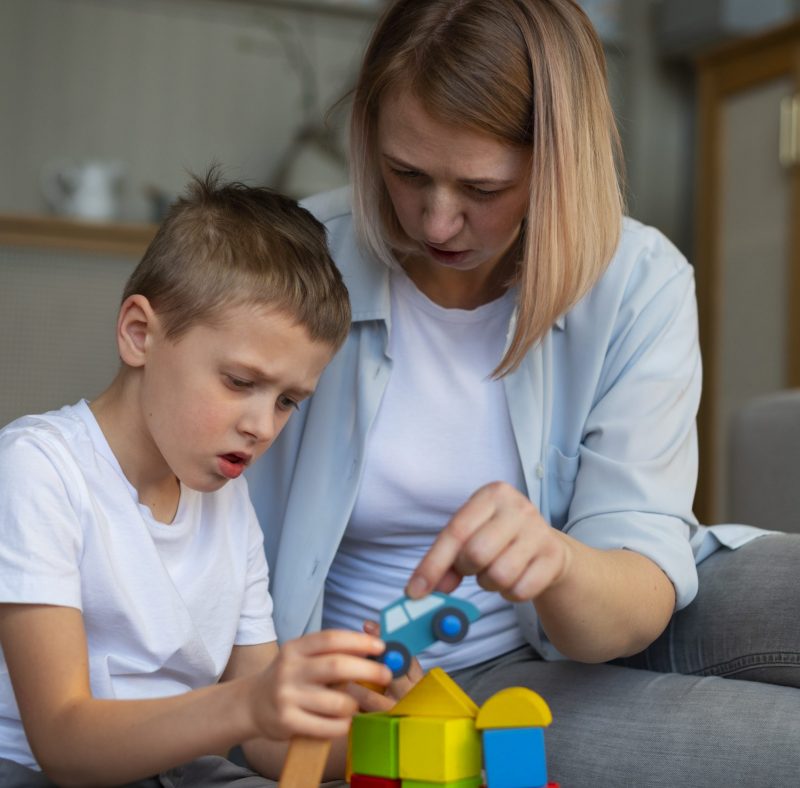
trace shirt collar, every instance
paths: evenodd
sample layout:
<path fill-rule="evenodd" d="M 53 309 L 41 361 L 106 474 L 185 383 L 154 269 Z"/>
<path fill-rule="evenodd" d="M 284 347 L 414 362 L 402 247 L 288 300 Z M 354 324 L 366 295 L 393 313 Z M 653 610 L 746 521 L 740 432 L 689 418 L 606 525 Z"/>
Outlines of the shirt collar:
<path fill-rule="evenodd" d="M 345 282 L 350 296 L 353 322 L 376 320 L 384 320 L 389 322 L 391 301 L 390 292 L 390 271 L 387 265 L 365 254 L 363 250 L 359 250 L 352 263 L 352 268 L 345 275 Z M 560 330 L 565 328 L 565 314 L 561 314 L 555 320 L 554 327 Z"/>

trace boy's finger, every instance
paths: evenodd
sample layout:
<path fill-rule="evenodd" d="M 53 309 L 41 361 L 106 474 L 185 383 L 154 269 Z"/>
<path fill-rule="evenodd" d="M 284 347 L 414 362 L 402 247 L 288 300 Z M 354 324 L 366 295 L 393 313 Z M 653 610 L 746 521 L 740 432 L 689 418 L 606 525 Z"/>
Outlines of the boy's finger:
<path fill-rule="evenodd" d="M 350 682 L 364 684 L 388 685 L 392 679 L 391 670 L 384 664 L 376 660 L 367 659 L 360 656 L 340 653 L 334 654 L 322 654 L 306 660 L 304 675 L 306 683 L 313 685 L 330 685 Z"/>
<path fill-rule="evenodd" d="M 382 640 L 374 635 L 347 630 L 325 630 L 306 635 L 293 642 L 302 653 L 309 655 L 317 655 L 335 653 L 371 656 L 380 655 L 385 649 L 385 645 Z"/>
<path fill-rule="evenodd" d="M 370 635 L 376 636 L 380 636 L 380 626 L 378 622 L 370 619 L 366 619 L 363 624 L 363 628 L 364 632 Z"/>
<path fill-rule="evenodd" d="M 424 672 L 417 658 L 415 656 L 411 661 L 409 668 L 407 672 L 407 676 L 412 683 L 415 683 L 424 677 Z"/>
<path fill-rule="evenodd" d="M 379 691 L 374 691 L 359 685 L 355 685 L 357 692 L 352 693 L 359 706 L 359 711 L 363 713 L 388 711 L 395 703 L 395 699 L 384 694 L 385 688 L 381 687 Z"/>

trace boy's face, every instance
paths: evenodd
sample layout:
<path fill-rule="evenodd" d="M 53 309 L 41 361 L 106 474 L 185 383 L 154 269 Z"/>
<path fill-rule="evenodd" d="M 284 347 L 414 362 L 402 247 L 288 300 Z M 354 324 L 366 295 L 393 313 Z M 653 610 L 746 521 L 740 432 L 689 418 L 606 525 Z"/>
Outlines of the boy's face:
<path fill-rule="evenodd" d="M 242 306 L 230 308 L 223 322 L 213 326 L 195 325 L 175 341 L 165 339 L 158 323 L 149 337 L 142 383 L 142 415 L 150 438 L 173 473 L 190 488 L 201 491 L 214 491 L 238 476 L 270 446 L 300 402 L 311 394 L 333 351 L 329 344 L 311 340 L 305 327 L 297 324 L 284 313 L 262 307 Z"/>

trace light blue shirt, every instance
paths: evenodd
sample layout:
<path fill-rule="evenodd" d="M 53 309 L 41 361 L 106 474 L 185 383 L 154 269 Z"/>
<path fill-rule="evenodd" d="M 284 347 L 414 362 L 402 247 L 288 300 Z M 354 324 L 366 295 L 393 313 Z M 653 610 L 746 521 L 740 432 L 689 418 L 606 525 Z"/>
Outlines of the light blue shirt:
<path fill-rule="evenodd" d="M 701 376 L 693 269 L 671 243 L 658 231 L 626 218 L 618 250 L 600 280 L 576 306 L 559 318 L 544 338 L 503 381 L 527 494 L 550 524 L 586 544 L 601 549 L 631 549 L 652 559 L 674 583 L 678 610 L 688 604 L 697 592 L 697 563 L 723 544 L 734 548 L 765 532 L 746 526 L 699 526 L 691 511 L 697 472 L 696 414 L 700 398 Z M 352 512 L 362 471 L 365 442 L 393 366 L 386 349 L 391 320 L 388 267 L 367 255 L 356 243 L 347 189 L 312 198 L 306 205 L 327 227 L 332 254 L 343 274 L 353 306 L 353 326 L 345 344 L 323 374 L 313 397 L 294 415 L 280 437 L 248 475 L 252 497 L 265 535 L 265 547 L 271 571 L 276 628 L 283 640 L 320 627 L 325 578 Z M 545 659 L 562 657 L 546 639 L 531 603 L 516 605 L 522 634 Z M 507 329 L 510 341 L 516 321 L 516 310 Z"/>

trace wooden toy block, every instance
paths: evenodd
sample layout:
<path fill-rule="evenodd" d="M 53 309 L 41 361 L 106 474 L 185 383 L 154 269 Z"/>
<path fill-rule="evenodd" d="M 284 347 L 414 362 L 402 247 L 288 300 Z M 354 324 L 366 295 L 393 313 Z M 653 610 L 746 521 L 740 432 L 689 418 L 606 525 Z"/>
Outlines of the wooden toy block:
<path fill-rule="evenodd" d="M 350 788 L 401 788 L 401 781 L 398 779 L 392 779 L 368 775 L 353 773 L 350 780 Z"/>
<path fill-rule="evenodd" d="M 474 719 L 478 713 L 478 707 L 442 669 L 434 667 L 387 713 L 393 716 L 397 716 L 470 718 Z"/>
<path fill-rule="evenodd" d="M 544 788 L 548 783 L 544 744 L 544 729 L 540 727 L 508 728 L 486 730 L 482 731 L 483 754 L 487 788 Z"/>
<path fill-rule="evenodd" d="M 393 779 L 399 777 L 398 764 L 398 728 L 400 719 L 383 713 L 374 712 L 355 715 L 352 722 L 350 734 L 351 769 L 353 773 Z"/>
<path fill-rule="evenodd" d="M 480 788 L 483 784 L 481 776 L 470 777 L 443 783 L 414 780 L 402 780 L 402 788 Z"/>
<path fill-rule="evenodd" d="M 490 697 L 481 707 L 476 719 L 476 728 L 481 729 L 547 727 L 552 721 L 552 715 L 549 707 L 542 697 L 532 690 L 522 687 L 511 687 L 502 690 Z"/>
<path fill-rule="evenodd" d="M 402 717 L 399 722 L 399 772 L 401 779 L 426 782 L 447 783 L 481 775 L 481 749 L 480 736 L 475 728 L 473 719 L 465 718 Z"/>
<path fill-rule="evenodd" d="M 316 739 L 308 737 L 296 736 L 291 741 L 278 784 L 280 788 L 312 788 L 320 784 L 331 746 L 331 740 Z"/>

